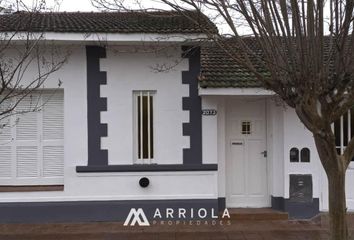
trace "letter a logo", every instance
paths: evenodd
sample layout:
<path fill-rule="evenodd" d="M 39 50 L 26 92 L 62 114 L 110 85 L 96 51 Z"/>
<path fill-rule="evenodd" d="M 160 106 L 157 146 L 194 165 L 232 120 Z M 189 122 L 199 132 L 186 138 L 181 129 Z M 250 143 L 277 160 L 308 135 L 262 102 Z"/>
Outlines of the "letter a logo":
<path fill-rule="evenodd" d="M 132 208 L 129 213 L 124 223 L 124 226 L 128 226 L 130 221 L 130 226 L 134 226 L 136 223 L 140 226 L 150 226 L 150 224 L 142 208 L 138 208 L 137 210 L 134 208 Z"/>

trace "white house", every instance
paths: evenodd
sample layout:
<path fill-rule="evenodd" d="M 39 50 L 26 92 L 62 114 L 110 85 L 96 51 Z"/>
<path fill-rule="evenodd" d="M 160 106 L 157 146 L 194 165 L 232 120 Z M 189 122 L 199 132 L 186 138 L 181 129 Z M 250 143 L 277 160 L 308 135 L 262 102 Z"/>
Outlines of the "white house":
<path fill-rule="evenodd" d="M 43 35 L 43 41 L 52 43 L 59 49 L 71 51 L 67 63 L 47 80 L 43 90 L 25 99 L 17 108 L 29 106 L 34 99 L 44 103 L 42 111 L 9 117 L 11 124 L 0 131 L 0 222 L 123 221 L 131 208 L 143 208 L 150 218 L 154 208 L 201 208 L 221 210 L 225 208 L 258 208 L 269 207 L 288 212 L 291 217 L 308 218 L 328 209 L 326 176 L 321 166 L 311 134 L 300 122 L 292 109 L 285 107 L 271 92 L 263 90 L 251 74 L 233 63 L 221 52 L 211 46 L 198 46 L 198 39 L 204 36 L 199 25 L 180 15 L 170 12 L 151 15 L 136 13 L 42 13 L 34 15 L 19 13 L 0 15 L 0 32 L 5 33 L 18 32 L 16 36 L 28 30 Z M 342 117 L 334 127 L 338 140 L 338 150 L 342 151 L 348 141 L 354 134 L 354 111 Z M 354 182 L 354 162 L 348 171 L 347 205 L 350 210 L 354 210 L 354 189 L 349 187 L 349 182 Z M 31 79 L 38 69 L 31 65 L 26 72 L 25 78 Z M 190 14 L 202 24 L 209 24 L 205 17 Z M 23 39 L 18 36 L 16 48 L 21 49 Z M 16 49 L 9 49 L 8 57 L 13 55 Z M 58 90 L 58 78 L 63 83 Z"/>

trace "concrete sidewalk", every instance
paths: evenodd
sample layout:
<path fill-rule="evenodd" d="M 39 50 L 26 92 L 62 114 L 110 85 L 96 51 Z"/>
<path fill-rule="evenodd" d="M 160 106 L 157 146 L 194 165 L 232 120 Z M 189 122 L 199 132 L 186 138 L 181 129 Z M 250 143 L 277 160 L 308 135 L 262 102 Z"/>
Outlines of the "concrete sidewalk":
<path fill-rule="evenodd" d="M 230 225 L 217 226 L 205 225 L 187 225 L 182 224 L 169 226 L 167 223 L 155 225 L 148 227 L 126 227 L 121 223 L 71 223 L 49 224 L 4 224 L 0 225 L 0 240 L 57 240 L 61 239 L 70 240 L 117 240 L 121 239 L 128 240 L 132 239 L 137 240 L 210 240 L 279 240 L 307 240 L 305 239 L 323 240 L 328 239 L 328 233 L 324 224 L 320 222 L 306 221 L 287 221 L 281 220 L 269 221 L 261 220 L 263 221 L 245 220 L 239 221 L 233 220 Z"/>

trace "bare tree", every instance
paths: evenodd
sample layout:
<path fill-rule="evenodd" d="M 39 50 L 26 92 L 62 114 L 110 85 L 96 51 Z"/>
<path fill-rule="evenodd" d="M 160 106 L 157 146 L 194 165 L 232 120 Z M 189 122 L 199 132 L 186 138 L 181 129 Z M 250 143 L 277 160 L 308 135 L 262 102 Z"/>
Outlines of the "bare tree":
<path fill-rule="evenodd" d="M 219 20 L 228 26 L 228 32 L 233 38 L 226 40 L 220 33 L 210 32 L 202 26 L 207 37 L 212 40 L 238 65 L 246 68 L 263 83 L 264 87 L 273 91 L 282 98 L 285 103 L 294 109 L 302 123 L 312 132 L 322 165 L 327 175 L 329 186 L 329 209 L 331 240 L 348 240 L 348 229 L 346 219 L 345 173 L 351 160 L 354 156 L 354 139 L 352 138 L 343 152 L 338 153 L 336 148 L 335 135 L 331 127 L 333 123 L 354 106 L 354 57 L 353 16 L 354 0 L 348 0 L 176 0 L 153 0 L 189 17 L 186 11 L 192 10 L 209 16 L 215 21 Z M 132 10 L 135 6 L 123 0 L 92 0 L 94 6 L 107 10 Z M 136 0 L 135 9 L 146 11 L 141 1 Z M 242 35 L 245 31 L 250 33 L 251 38 L 246 38 Z M 259 71 L 261 65 L 266 71 Z M 191 17 L 190 21 L 198 21 Z"/>
<path fill-rule="evenodd" d="M 19 0 L 12 1 L 8 0 L 0 0 L 0 15 L 12 14 L 25 13 L 25 18 L 11 24 L 10 31 L 4 31 L 0 32 L 0 121 L 12 115 L 18 115 L 41 110 L 43 103 L 39 104 L 38 99 L 32 97 L 33 93 L 40 94 L 44 84 L 50 75 L 59 70 L 66 62 L 69 52 L 62 51 L 62 49 L 51 42 L 46 42 L 44 32 L 32 29 L 33 23 L 37 20 L 38 14 L 43 11 L 53 10 L 55 8 L 48 8 L 45 0 L 33 1 L 31 6 L 26 5 L 23 1 Z M 18 108 L 18 105 L 26 98 L 31 99 L 31 104 L 25 108 Z M 6 121 L 2 121 L 1 128 L 8 124 Z M 58 87 L 62 84 L 58 79 Z M 35 69 L 35 71 L 30 73 L 30 69 Z M 0 24 L 0 28 L 4 27 Z"/>

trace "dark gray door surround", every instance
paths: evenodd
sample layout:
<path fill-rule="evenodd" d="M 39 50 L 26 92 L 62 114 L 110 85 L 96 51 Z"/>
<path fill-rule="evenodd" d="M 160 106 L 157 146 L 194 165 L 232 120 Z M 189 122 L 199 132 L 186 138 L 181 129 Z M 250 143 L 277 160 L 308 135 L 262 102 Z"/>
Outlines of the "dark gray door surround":
<path fill-rule="evenodd" d="M 106 51 L 105 47 L 97 46 L 86 46 L 87 72 L 88 132 L 88 166 L 76 166 L 76 172 L 129 172 L 152 171 L 217 171 L 217 164 L 202 164 L 202 126 L 201 103 L 201 99 L 198 93 L 198 77 L 200 73 L 200 47 L 182 47 L 183 54 L 182 57 L 189 59 L 189 71 L 182 71 L 182 84 L 189 84 L 189 97 L 182 97 L 182 109 L 189 111 L 190 119 L 190 123 L 183 123 L 183 136 L 190 136 L 190 148 L 183 150 L 183 164 L 147 165 L 108 165 L 108 150 L 101 149 L 100 138 L 107 135 L 107 124 L 102 124 L 100 118 L 100 111 L 107 111 L 107 99 L 100 97 L 100 85 L 107 83 L 106 72 L 100 71 L 99 58 L 106 58 Z"/>

